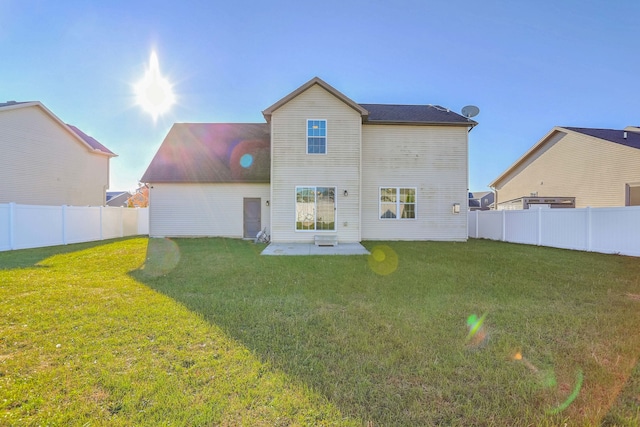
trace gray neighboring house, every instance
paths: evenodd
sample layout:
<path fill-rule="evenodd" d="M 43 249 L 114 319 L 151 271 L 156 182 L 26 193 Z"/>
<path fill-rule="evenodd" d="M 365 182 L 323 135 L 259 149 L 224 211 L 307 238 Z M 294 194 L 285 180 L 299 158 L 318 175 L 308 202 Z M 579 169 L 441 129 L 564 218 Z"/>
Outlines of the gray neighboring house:
<path fill-rule="evenodd" d="M 487 191 L 475 192 L 469 192 L 469 209 L 473 211 L 478 210 L 489 210 L 493 208 L 494 198 L 494 193 L 491 191 Z"/>
<path fill-rule="evenodd" d="M 132 194 L 127 191 L 124 192 L 120 191 L 110 191 L 106 193 L 106 205 L 116 207 L 128 207 L 128 200 Z"/>
<path fill-rule="evenodd" d="M 358 242 L 362 240 L 467 240 L 468 133 L 478 123 L 446 108 L 430 105 L 358 104 L 316 76 L 262 112 L 266 123 L 177 123 L 172 127 L 140 181 L 149 184 L 150 236 L 217 236 L 253 239 L 259 230 L 267 228 L 273 242 L 312 242 L 331 238 L 338 242 Z"/>

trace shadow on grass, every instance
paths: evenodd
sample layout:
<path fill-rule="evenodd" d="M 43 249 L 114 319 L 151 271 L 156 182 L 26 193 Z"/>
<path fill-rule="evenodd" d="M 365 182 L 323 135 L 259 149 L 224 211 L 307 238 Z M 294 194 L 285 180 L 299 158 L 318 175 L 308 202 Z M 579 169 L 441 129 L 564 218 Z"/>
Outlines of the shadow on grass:
<path fill-rule="evenodd" d="M 543 414 L 548 403 L 536 377 L 509 360 L 509 352 L 519 340 L 496 332 L 486 347 L 471 352 L 465 344 L 466 320 L 470 313 L 488 311 L 506 325 L 521 323 L 522 311 L 539 318 L 553 317 L 557 310 L 552 307 L 536 307 L 531 301 L 547 297 L 550 302 L 567 292 L 558 289 L 558 295 L 548 295 L 551 288 L 497 287 L 496 281 L 513 282 L 513 265 L 523 276 L 539 274 L 534 261 L 550 263 L 551 275 L 568 263 L 557 259 L 559 254 L 566 255 L 582 272 L 584 260 L 578 255 L 497 243 L 451 244 L 421 242 L 392 245 L 398 253 L 398 272 L 390 275 L 375 274 L 366 257 L 310 256 L 263 257 L 259 255 L 264 246 L 234 239 L 149 239 L 145 266 L 130 273 L 135 279 L 173 298 L 221 329 L 265 361 L 322 394 L 345 414 L 378 425 L 499 425 L 560 423 L 566 413 L 550 419 Z M 629 401 L 623 401 L 616 405 L 605 419 L 619 420 L 628 415 Z M 639 372 L 637 367 L 628 383 L 632 389 L 637 388 Z M 521 297 L 525 306 L 509 305 Z M 594 271 L 607 266 L 594 265 Z"/>
<path fill-rule="evenodd" d="M 5 251 L 0 252 L 0 270 L 6 270 L 24 268 L 48 268 L 37 264 L 44 260 L 55 255 L 65 254 L 88 249 L 103 245 L 117 241 L 122 241 L 140 237 L 138 236 L 133 236 L 122 238 L 105 240 L 63 245 L 24 249 Z"/>

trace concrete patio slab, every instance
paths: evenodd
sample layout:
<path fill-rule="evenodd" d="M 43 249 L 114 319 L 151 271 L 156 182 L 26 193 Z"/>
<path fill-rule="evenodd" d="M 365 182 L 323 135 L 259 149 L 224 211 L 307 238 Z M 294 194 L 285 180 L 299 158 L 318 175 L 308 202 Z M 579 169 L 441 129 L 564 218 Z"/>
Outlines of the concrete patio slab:
<path fill-rule="evenodd" d="M 335 246 L 317 246 L 313 243 L 271 243 L 262 251 L 261 255 L 288 255 L 292 256 L 299 255 L 370 255 L 369 251 L 359 243 L 340 243 Z"/>

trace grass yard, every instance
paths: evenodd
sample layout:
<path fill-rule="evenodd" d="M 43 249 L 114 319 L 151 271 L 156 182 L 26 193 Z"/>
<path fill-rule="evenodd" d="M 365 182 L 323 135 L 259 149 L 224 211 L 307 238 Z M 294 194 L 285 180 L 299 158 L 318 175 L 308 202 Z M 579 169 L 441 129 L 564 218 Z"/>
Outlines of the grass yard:
<path fill-rule="evenodd" d="M 135 239 L 0 253 L 0 425 L 288 425 L 421 426 L 430 425 L 491 426 L 637 426 L 640 422 L 640 259 L 477 240 L 466 243 L 426 242 L 365 242 L 373 256 L 261 257 L 261 247 L 245 241 L 222 239 Z"/>

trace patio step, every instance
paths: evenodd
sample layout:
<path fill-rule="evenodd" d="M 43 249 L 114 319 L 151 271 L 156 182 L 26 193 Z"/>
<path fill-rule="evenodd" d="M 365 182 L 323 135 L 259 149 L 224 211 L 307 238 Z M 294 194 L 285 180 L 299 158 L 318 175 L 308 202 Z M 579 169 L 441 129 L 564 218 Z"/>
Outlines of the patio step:
<path fill-rule="evenodd" d="M 314 241 L 316 246 L 337 246 L 338 242 L 337 235 L 315 235 L 314 237 Z"/>

